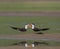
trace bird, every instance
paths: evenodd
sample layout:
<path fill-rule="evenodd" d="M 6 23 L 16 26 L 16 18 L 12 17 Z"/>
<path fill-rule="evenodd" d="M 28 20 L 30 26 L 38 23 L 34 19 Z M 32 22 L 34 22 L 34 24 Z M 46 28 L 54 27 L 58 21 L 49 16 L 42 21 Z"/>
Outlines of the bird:
<path fill-rule="evenodd" d="M 31 24 L 24 24 L 26 25 L 22 28 L 11 26 L 10 27 L 15 30 L 17 30 L 23 32 L 27 31 L 28 28 L 31 28 L 34 32 L 45 31 L 50 29 L 48 28 L 37 28 L 34 23 L 29 23 Z M 40 32 L 40 34 L 44 34 L 42 33 Z"/>
<path fill-rule="evenodd" d="M 21 42 L 17 42 L 10 45 L 17 45 L 27 47 L 35 47 L 42 44 L 49 45 L 48 42 L 46 42 L 42 41 L 44 42 L 37 41 L 33 41 L 35 42 L 30 43 L 26 41 L 19 41 Z"/>

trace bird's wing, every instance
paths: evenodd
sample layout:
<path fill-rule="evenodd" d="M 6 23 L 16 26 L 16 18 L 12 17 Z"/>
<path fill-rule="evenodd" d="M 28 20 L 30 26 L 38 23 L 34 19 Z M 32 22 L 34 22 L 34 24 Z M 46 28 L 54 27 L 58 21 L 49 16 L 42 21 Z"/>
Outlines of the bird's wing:
<path fill-rule="evenodd" d="M 33 31 L 44 31 L 49 30 L 49 28 L 34 28 Z"/>
<path fill-rule="evenodd" d="M 48 43 L 46 42 L 34 42 L 35 45 L 44 44 L 48 45 Z"/>
<path fill-rule="evenodd" d="M 40 29 L 40 31 L 45 31 L 50 29 L 48 28 L 44 28 Z"/>
<path fill-rule="evenodd" d="M 22 31 L 26 31 L 26 29 L 25 28 L 21 28 L 10 26 L 12 29 Z"/>
<path fill-rule="evenodd" d="M 22 41 L 22 42 L 13 43 L 12 45 L 25 45 L 26 41 Z"/>
<path fill-rule="evenodd" d="M 16 27 L 10 26 L 12 29 L 17 30 L 20 28 Z"/>

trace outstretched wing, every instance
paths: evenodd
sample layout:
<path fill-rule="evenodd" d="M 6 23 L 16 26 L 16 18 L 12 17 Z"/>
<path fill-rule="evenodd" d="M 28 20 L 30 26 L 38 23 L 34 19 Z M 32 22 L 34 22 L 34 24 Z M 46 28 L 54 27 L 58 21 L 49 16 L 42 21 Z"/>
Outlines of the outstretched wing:
<path fill-rule="evenodd" d="M 39 30 L 44 31 L 49 30 L 49 28 L 48 28 L 44 28 Z"/>
<path fill-rule="evenodd" d="M 10 26 L 12 29 L 22 31 L 26 31 L 26 29 L 25 28 L 21 28 Z"/>
<path fill-rule="evenodd" d="M 34 28 L 33 31 L 45 31 L 50 29 L 48 28 L 41 28 L 43 29 L 38 28 Z"/>
<path fill-rule="evenodd" d="M 36 46 L 40 44 L 44 44 L 48 45 L 48 43 L 46 42 L 34 42 L 33 44 Z"/>
<path fill-rule="evenodd" d="M 24 43 L 28 43 L 26 41 L 22 41 L 22 42 L 13 43 L 12 45 L 20 45 L 24 46 L 26 44 Z"/>

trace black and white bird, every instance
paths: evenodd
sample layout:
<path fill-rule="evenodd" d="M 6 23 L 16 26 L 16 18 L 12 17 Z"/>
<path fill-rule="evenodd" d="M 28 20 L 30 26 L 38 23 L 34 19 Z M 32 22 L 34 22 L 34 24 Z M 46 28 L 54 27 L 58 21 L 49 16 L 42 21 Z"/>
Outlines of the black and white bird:
<path fill-rule="evenodd" d="M 35 24 L 31 23 L 32 24 L 27 24 L 23 27 L 25 28 L 21 28 L 10 26 L 12 29 L 24 32 L 25 30 L 26 32 L 28 28 L 30 28 L 34 31 L 36 32 L 49 30 L 49 28 L 41 28 L 43 29 L 35 27 Z"/>
<path fill-rule="evenodd" d="M 48 42 L 39 42 L 35 41 L 31 43 L 30 43 L 26 41 L 22 41 L 20 42 L 14 43 L 11 45 L 16 45 L 23 46 L 27 48 L 28 47 L 33 47 L 33 48 L 39 45 L 43 44 L 48 45 Z"/>

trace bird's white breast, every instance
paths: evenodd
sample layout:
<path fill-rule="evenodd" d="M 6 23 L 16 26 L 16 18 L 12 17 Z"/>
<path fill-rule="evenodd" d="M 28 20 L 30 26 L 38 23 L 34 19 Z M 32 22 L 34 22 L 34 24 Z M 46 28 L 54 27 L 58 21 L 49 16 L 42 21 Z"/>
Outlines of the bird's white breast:
<path fill-rule="evenodd" d="M 28 25 L 25 25 L 25 29 L 29 28 L 28 27 Z"/>
<path fill-rule="evenodd" d="M 32 29 L 34 29 L 34 25 L 32 25 Z"/>

